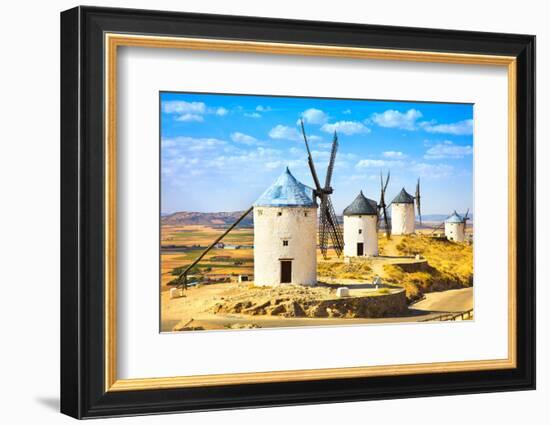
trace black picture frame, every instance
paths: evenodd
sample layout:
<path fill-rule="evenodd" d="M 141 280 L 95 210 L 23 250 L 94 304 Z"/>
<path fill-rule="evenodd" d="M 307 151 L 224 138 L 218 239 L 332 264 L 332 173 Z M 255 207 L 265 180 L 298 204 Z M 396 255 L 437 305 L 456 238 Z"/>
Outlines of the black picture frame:
<path fill-rule="evenodd" d="M 535 389 L 535 37 L 530 35 L 488 33 L 247 17 L 88 7 L 77 7 L 61 13 L 61 319 L 61 412 L 76 418 L 82 418 L 322 403 Z M 327 45 L 441 52 L 515 56 L 517 61 L 517 218 L 517 260 L 517 367 L 512 369 L 287 382 L 133 391 L 105 392 L 104 296 L 104 178 L 105 172 L 103 139 L 104 135 L 104 32 L 129 33 Z"/>

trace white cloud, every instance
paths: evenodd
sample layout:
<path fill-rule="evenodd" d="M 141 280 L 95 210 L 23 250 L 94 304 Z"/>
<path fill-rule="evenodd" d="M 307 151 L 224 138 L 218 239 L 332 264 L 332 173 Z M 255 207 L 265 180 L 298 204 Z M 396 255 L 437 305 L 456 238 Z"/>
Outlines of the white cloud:
<path fill-rule="evenodd" d="M 215 112 L 216 115 L 220 116 L 224 116 L 228 114 L 229 112 L 226 108 L 222 107 L 218 107 Z"/>
<path fill-rule="evenodd" d="M 174 120 L 184 122 L 200 122 L 204 121 L 204 115 L 209 114 L 214 114 L 218 116 L 226 116 L 230 111 L 223 107 L 207 108 L 205 103 L 201 102 L 171 101 L 167 101 L 162 104 L 163 111 L 168 114 L 172 114 L 177 115 Z"/>
<path fill-rule="evenodd" d="M 164 138 L 161 140 L 162 148 L 162 155 L 166 157 L 178 157 L 182 159 L 191 152 L 208 151 L 216 149 L 224 149 L 228 143 L 225 141 L 213 138 L 196 138 L 183 136 L 172 138 Z"/>
<path fill-rule="evenodd" d="M 256 118 L 261 118 L 261 114 L 260 114 L 256 112 L 251 112 L 253 113 L 244 113 L 245 118 L 246 117 L 253 118 L 258 119 Z"/>
<path fill-rule="evenodd" d="M 372 175 L 364 174 L 355 174 L 346 178 L 347 180 L 356 181 L 363 181 L 367 180 L 372 181 L 378 181 L 380 175 L 376 174 L 370 174 Z"/>
<path fill-rule="evenodd" d="M 163 103 L 163 109 L 165 113 L 184 114 L 204 114 L 206 111 L 206 105 L 202 102 L 197 102 L 175 101 L 167 101 Z"/>
<path fill-rule="evenodd" d="M 386 151 L 382 153 L 382 155 L 383 157 L 393 159 L 401 159 L 406 158 L 407 154 L 406 156 L 403 152 L 397 151 Z"/>
<path fill-rule="evenodd" d="M 318 160 L 328 160 L 330 156 L 330 151 L 326 151 L 312 150 L 311 153 L 313 159 Z"/>
<path fill-rule="evenodd" d="M 310 108 L 302 112 L 301 116 L 305 123 L 311 124 L 315 124 L 320 125 L 326 123 L 328 119 L 328 115 L 320 109 Z M 299 119 L 298 122 L 299 125 Z"/>
<path fill-rule="evenodd" d="M 259 105 L 254 109 L 259 112 L 264 112 L 271 111 L 271 108 L 268 106 Z"/>
<path fill-rule="evenodd" d="M 456 145 L 450 141 L 445 141 L 429 148 L 426 152 L 424 156 L 425 159 L 457 158 L 461 158 L 473 154 L 473 150 L 472 146 L 468 145 Z"/>
<path fill-rule="evenodd" d="M 187 122 L 202 122 L 204 119 L 202 115 L 188 113 L 175 117 L 176 121 Z"/>
<path fill-rule="evenodd" d="M 411 166 L 410 170 L 421 177 L 424 177 L 432 179 L 436 179 L 441 178 L 448 177 L 452 174 L 454 169 L 451 165 L 443 164 L 417 163 L 416 163 Z"/>
<path fill-rule="evenodd" d="M 303 149 L 298 148 L 294 146 L 289 149 L 289 153 L 293 155 L 299 155 L 303 154 Z"/>
<path fill-rule="evenodd" d="M 454 123 L 444 124 L 436 124 L 431 122 L 425 123 L 421 123 L 422 128 L 428 132 L 433 133 L 440 133 L 456 135 L 471 135 L 473 132 L 473 119 L 468 119 Z"/>
<path fill-rule="evenodd" d="M 382 113 L 376 113 L 372 114 L 371 119 L 373 122 L 382 127 L 389 128 L 396 128 L 408 130 L 416 130 L 416 121 L 422 117 L 422 113 L 415 109 L 411 109 L 406 112 L 402 113 L 396 110 L 387 110 Z"/>
<path fill-rule="evenodd" d="M 347 109 L 343 111 L 342 112 L 342 113 L 348 115 L 349 113 L 350 115 L 352 111 L 350 110 L 352 109 Z"/>
<path fill-rule="evenodd" d="M 404 165 L 402 161 L 391 160 L 373 159 L 363 159 L 358 161 L 355 168 L 383 168 L 396 167 L 400 167 Z"/>
<path fill-rule="evenodd" d="M 248 145 L 253 145 L 258 143 L 258 140 L 252 136 L 239 132 L 235 132 L 231 134 L 231 140 L 238 143 L 242 143 Z"/>
<path fill-rule="evenodd" d="M 269 137 L 273 139 L 282 139 L 287 140 L 300 141 L 302 138 L 300 134 L 297 129 L 279 124 L 275 127 L 271 129 L 269 133 Z"/>
<path fill-rule="evenodd" d="M 334 132 L 334 131 L 348 135 L 351 135 L 361 133 L 368 133 L 371 131 L 365 125 L 359 122 L 355 121 L 339 121 L 334 123 L 327 123 L 322 126 L 320 130 L 330 133 Z"/>
<path fill-rule="evenodd" d="M 285 167 L 289 167 L 292 170 L 300 169 L 305 168 L 306 162 L 302 160 L 279 160 L 275 161 L 270 161 L 265 163 L 265 167 L 269 170 L 278 169 L 284 170 Z"/>

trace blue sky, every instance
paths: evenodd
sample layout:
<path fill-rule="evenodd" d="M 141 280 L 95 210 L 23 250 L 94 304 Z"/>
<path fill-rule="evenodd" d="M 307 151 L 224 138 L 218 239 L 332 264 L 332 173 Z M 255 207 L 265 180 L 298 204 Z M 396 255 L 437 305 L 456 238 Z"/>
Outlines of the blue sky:
<path fill-rule="evenodd" d="M 323 182 L 329 156 L 333 131 L 338 131 L 339 146 L 332 183 L 334 188 L 333 201 L 338 215 L 362 189 L 367 197 L 379 200 L 379 174 L 391 170 L 391 177 L 387 192 L 387 201 L 391 201 L 402 187 L 414 195 L 416 180 L 420 176 L 423 214 L 448 214 L 453 210 L 464 211 L 473 207 L 473 105 L 410 102 L 233 95 L 170 93 L 162 92 L 160 96 L 161 124 L 161 212 L 192 211 L 209 212 L 247 209 L 288 166 L 297 179 L 308 185 L 313 185 L 307 162 L 307 153 L 299 129 L 299 118 L 303 117 L 317 171 Z"/>

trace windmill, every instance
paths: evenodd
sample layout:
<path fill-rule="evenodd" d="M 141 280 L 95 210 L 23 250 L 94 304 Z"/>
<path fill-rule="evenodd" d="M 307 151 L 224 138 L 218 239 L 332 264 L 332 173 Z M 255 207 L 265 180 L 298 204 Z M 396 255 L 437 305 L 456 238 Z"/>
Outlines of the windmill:
<path fill-rule="evenodd" d="M 338 138 L 336 132 L 334 133 L 331 152 L 328 166 L 326 174 L 324 187 L 322 187 L 315 169 L 304 126 L 303 120 L 301 118 L 301 128 L 306 147 L 308 154 L 308 163 L 312 176 L 315 185 L 314 194 L 319 200 L 320 207 L 319 224 L 319 243 L 322 254 L 325 259 L 327 258 L 328 246 L 328 239 L 330 238 L 337 256 L 340 257 L 343 250 L 343 236 L 337 220 L 330 196 L 333 192 L 333 188 L 330 186 L 338 145 Z"/>
<path fill-rule="evenodd" d="M 415 233 L 415 203 L 421 224 L 422 222 L 420 200 L 420 178 L 417 181 L 415 196 L 409 194 L 403 187 L 396 197 L 392 200 L 391 205 L 392 211 L 391 215 L 392 219 L 392 224 L 391 231 L 392 235 L 407 235 Z"/>
<path fill-rule="evenodd" d="M 471 220 L 470 219 L 468 216 L 469 212 L 469 208 L 468 208 L 463 218 L 464 224 L 467 225 L 467 220 Z"/>
<path fill-rule="evenodd" d="M 435 226 L 432 231 L 432 235 L 437 231 L 443 228 L 445 233 L 445 237 L 450 240 L 460 242 L 464 241 L 465 237 L 465 230 L 467 222 L 470 218 L 468 217 L 469 213 L 469 207 L 463 217 L 462 217 L 455 211 L 444 221 Z"/>
<path fill-rule="evenodd" d="M 420 199 L 421 201 L 420 190 L 420 178 L 418 178 L 416 187 L 415 198 L 414 196 L 416 203 L 417 211 L 419 218 L 419 223 L 421 227 L 422 225 L 421 206 Z"/>
<path fill-rule="evenodd" d="M 380 189 L 381 191 L 380 196 L 380 200 L 378 205 L 379 215 L 380 216 L 379 223 L 382 217 L 384 218 L 385 227 L 386 231 L 386 236 L 389 240 L 390 236 L 390 228 L 387 213 L 387 206 L 385 200 L 385 193 L 389 182 L 390 176 L 389 170 L 384 184 L 382 173 L 380 173 Z"/>

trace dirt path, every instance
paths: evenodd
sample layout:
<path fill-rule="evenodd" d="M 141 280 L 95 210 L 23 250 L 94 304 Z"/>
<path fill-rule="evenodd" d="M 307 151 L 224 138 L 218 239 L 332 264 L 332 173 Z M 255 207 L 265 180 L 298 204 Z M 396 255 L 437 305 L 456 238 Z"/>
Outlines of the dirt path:
<path fill-rule="evenodd" d="M 473 308 L 473 287 L 439 292 L 434 292 L 426 294 L 424 299 L 412 305 L 410 308 L 421 311 L 440 312 L 462 312 Z"/>
<path fill-rule="evenodd" d="M 244 328 L 252 328 L 256 327 L 263 328 L 296 327 L 321 326 L 331 326 L 392 323 L 409 322 L 413 322 L 425 319 L 434 318 L 441 313 L 435 313 L 411 311 L 410 315 L 401 317 L 383 318 L 364 318 L 356 319 L 330 318 L 326 319 L 322 318 L 286 318 L 270 316 L 217 315 L 211 314 L 199 314 L 191 323 L 187 323 L 187 326 L 194 327 L 201 327 L 207 330 L 218 330 L 231 328 L 235 329 Z M 164 331 L 171 331 L 167 329 Z"/>
<path fill-rule="evenodd" d="M 382 318 L 363 318 L 349 319 L 327 318 L 286 318 L 275 316 L 250 316 L 238 314 L 216 314 L 197 312 L 191 316 L 187 316 L 182 320 L 178 320 L 173 316 L 163 321 L 162 332 L 171 332 L 174 326 L 184 324 L 191 328 L 195 327 L 210 330 L 218 330 L 231 328 L 238 329 L 256 327 L 263 328 L 282 327 L 318 326 L 373 324 L 413 322 L 435 318 L 443 312 L 463 312 L 473 307 L 473 288 L 444 291 L 426 294 L 426 299 L 410 306 L 408 314 L 400 317 Z"/>

